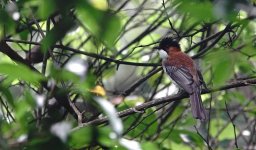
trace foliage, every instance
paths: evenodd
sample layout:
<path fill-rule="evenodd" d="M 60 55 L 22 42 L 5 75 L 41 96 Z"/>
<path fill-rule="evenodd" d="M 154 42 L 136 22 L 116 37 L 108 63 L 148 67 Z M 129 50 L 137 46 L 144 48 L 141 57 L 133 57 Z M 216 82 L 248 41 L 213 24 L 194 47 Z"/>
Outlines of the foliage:
<path fill-rule="evenodd" d="M 108 0 L 15 0 L 0 0 L 0 129 L 0 149 L 173 149 L 255 149 L 255 97 L 255 67 L 256 63 L 255 38 L 255 1 L 229 0 L 168 0 L 164 1 L 144 0 L 128 0 L 122 1 Z M 204 88 L 202 98 L 209 114 L 209 121 L 202 123 L 193 118 L 185 93 L 176 94 L 172 83 L 160 68 L 160 60 L 154 48 L 158 44 L 159 40 L 166 36 L 170 36 L 180 42 L 182 50 L 192 57 L 195 61 L 202 73 L 208 89 Z"/>

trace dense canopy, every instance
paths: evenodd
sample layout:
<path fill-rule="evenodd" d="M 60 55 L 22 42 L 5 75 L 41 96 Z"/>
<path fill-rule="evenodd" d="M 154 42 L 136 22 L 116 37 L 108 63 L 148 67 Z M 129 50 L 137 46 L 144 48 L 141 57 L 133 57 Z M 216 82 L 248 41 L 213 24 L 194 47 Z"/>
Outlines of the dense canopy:
<path fill-rule="evenodd" d="M 134 150 L 145 149 L 180 149 L 184 150 L 201 149 L 256 149 L 256 127 L 256 87 L 256 51 L 255 42 L 256 24 L 255 20 L 256 14 L 256 0 L 106 0 L 0 0 L 0 130 L 0 149 L 130 149 Z M 193 117 L 187 93 L 177 89 L 162 69 L 161 62 L 156 49 L 160 40 L 168 36 L 178 42 L 183 52 L 191 56 L 196 63 L 205 81 L 206 86 L 202 87 L 202 100 L 207 112 L 207 121 L 201 122 Z"/>

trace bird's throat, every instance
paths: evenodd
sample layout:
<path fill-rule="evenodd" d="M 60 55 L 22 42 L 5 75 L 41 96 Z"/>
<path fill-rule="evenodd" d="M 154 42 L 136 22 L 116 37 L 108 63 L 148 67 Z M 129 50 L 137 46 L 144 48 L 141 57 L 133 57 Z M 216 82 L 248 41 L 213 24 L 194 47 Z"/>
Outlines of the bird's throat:
<path fill-rule="evenodd" d="M 159 50 L 158 52 L 160 57 L 164 60 L 168 58 L 168 56 L 167 52 L 163 50 Z"/>

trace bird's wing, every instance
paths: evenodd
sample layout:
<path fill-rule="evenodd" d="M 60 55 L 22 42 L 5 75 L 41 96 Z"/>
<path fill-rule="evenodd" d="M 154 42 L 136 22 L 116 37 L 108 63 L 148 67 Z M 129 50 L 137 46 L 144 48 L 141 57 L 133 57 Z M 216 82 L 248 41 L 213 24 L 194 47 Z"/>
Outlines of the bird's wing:
<path fill-rule="evenodd" d="M 193 92 L 192 87 L 193 81 L 194 83 L 193 77 L 190 73 L 188 69 L 184 68 L 185 67 L 178 68 L 174 66 L 165 66 L 166 72 L 171 78 L 171 79 L 175 81 L 177 85 L 184 89 L 184 90 L 190 94 L 194 93 Z"/>

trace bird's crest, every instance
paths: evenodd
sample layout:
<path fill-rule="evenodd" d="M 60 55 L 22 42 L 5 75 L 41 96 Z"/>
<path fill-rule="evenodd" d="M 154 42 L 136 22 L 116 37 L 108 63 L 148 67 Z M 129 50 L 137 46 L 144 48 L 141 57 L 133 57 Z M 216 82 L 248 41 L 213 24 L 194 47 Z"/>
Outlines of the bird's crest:
<path fill-rule="evenodd" d="M 174 40 L 170 37 L 165 37 L 167 38 L 164 38 L 160 41 L 159 46 L 159 48 L 164 50 L 169 48 L 170 47 L 175 47 L 180 49 L 180 46 L 178 42 Z"/>

